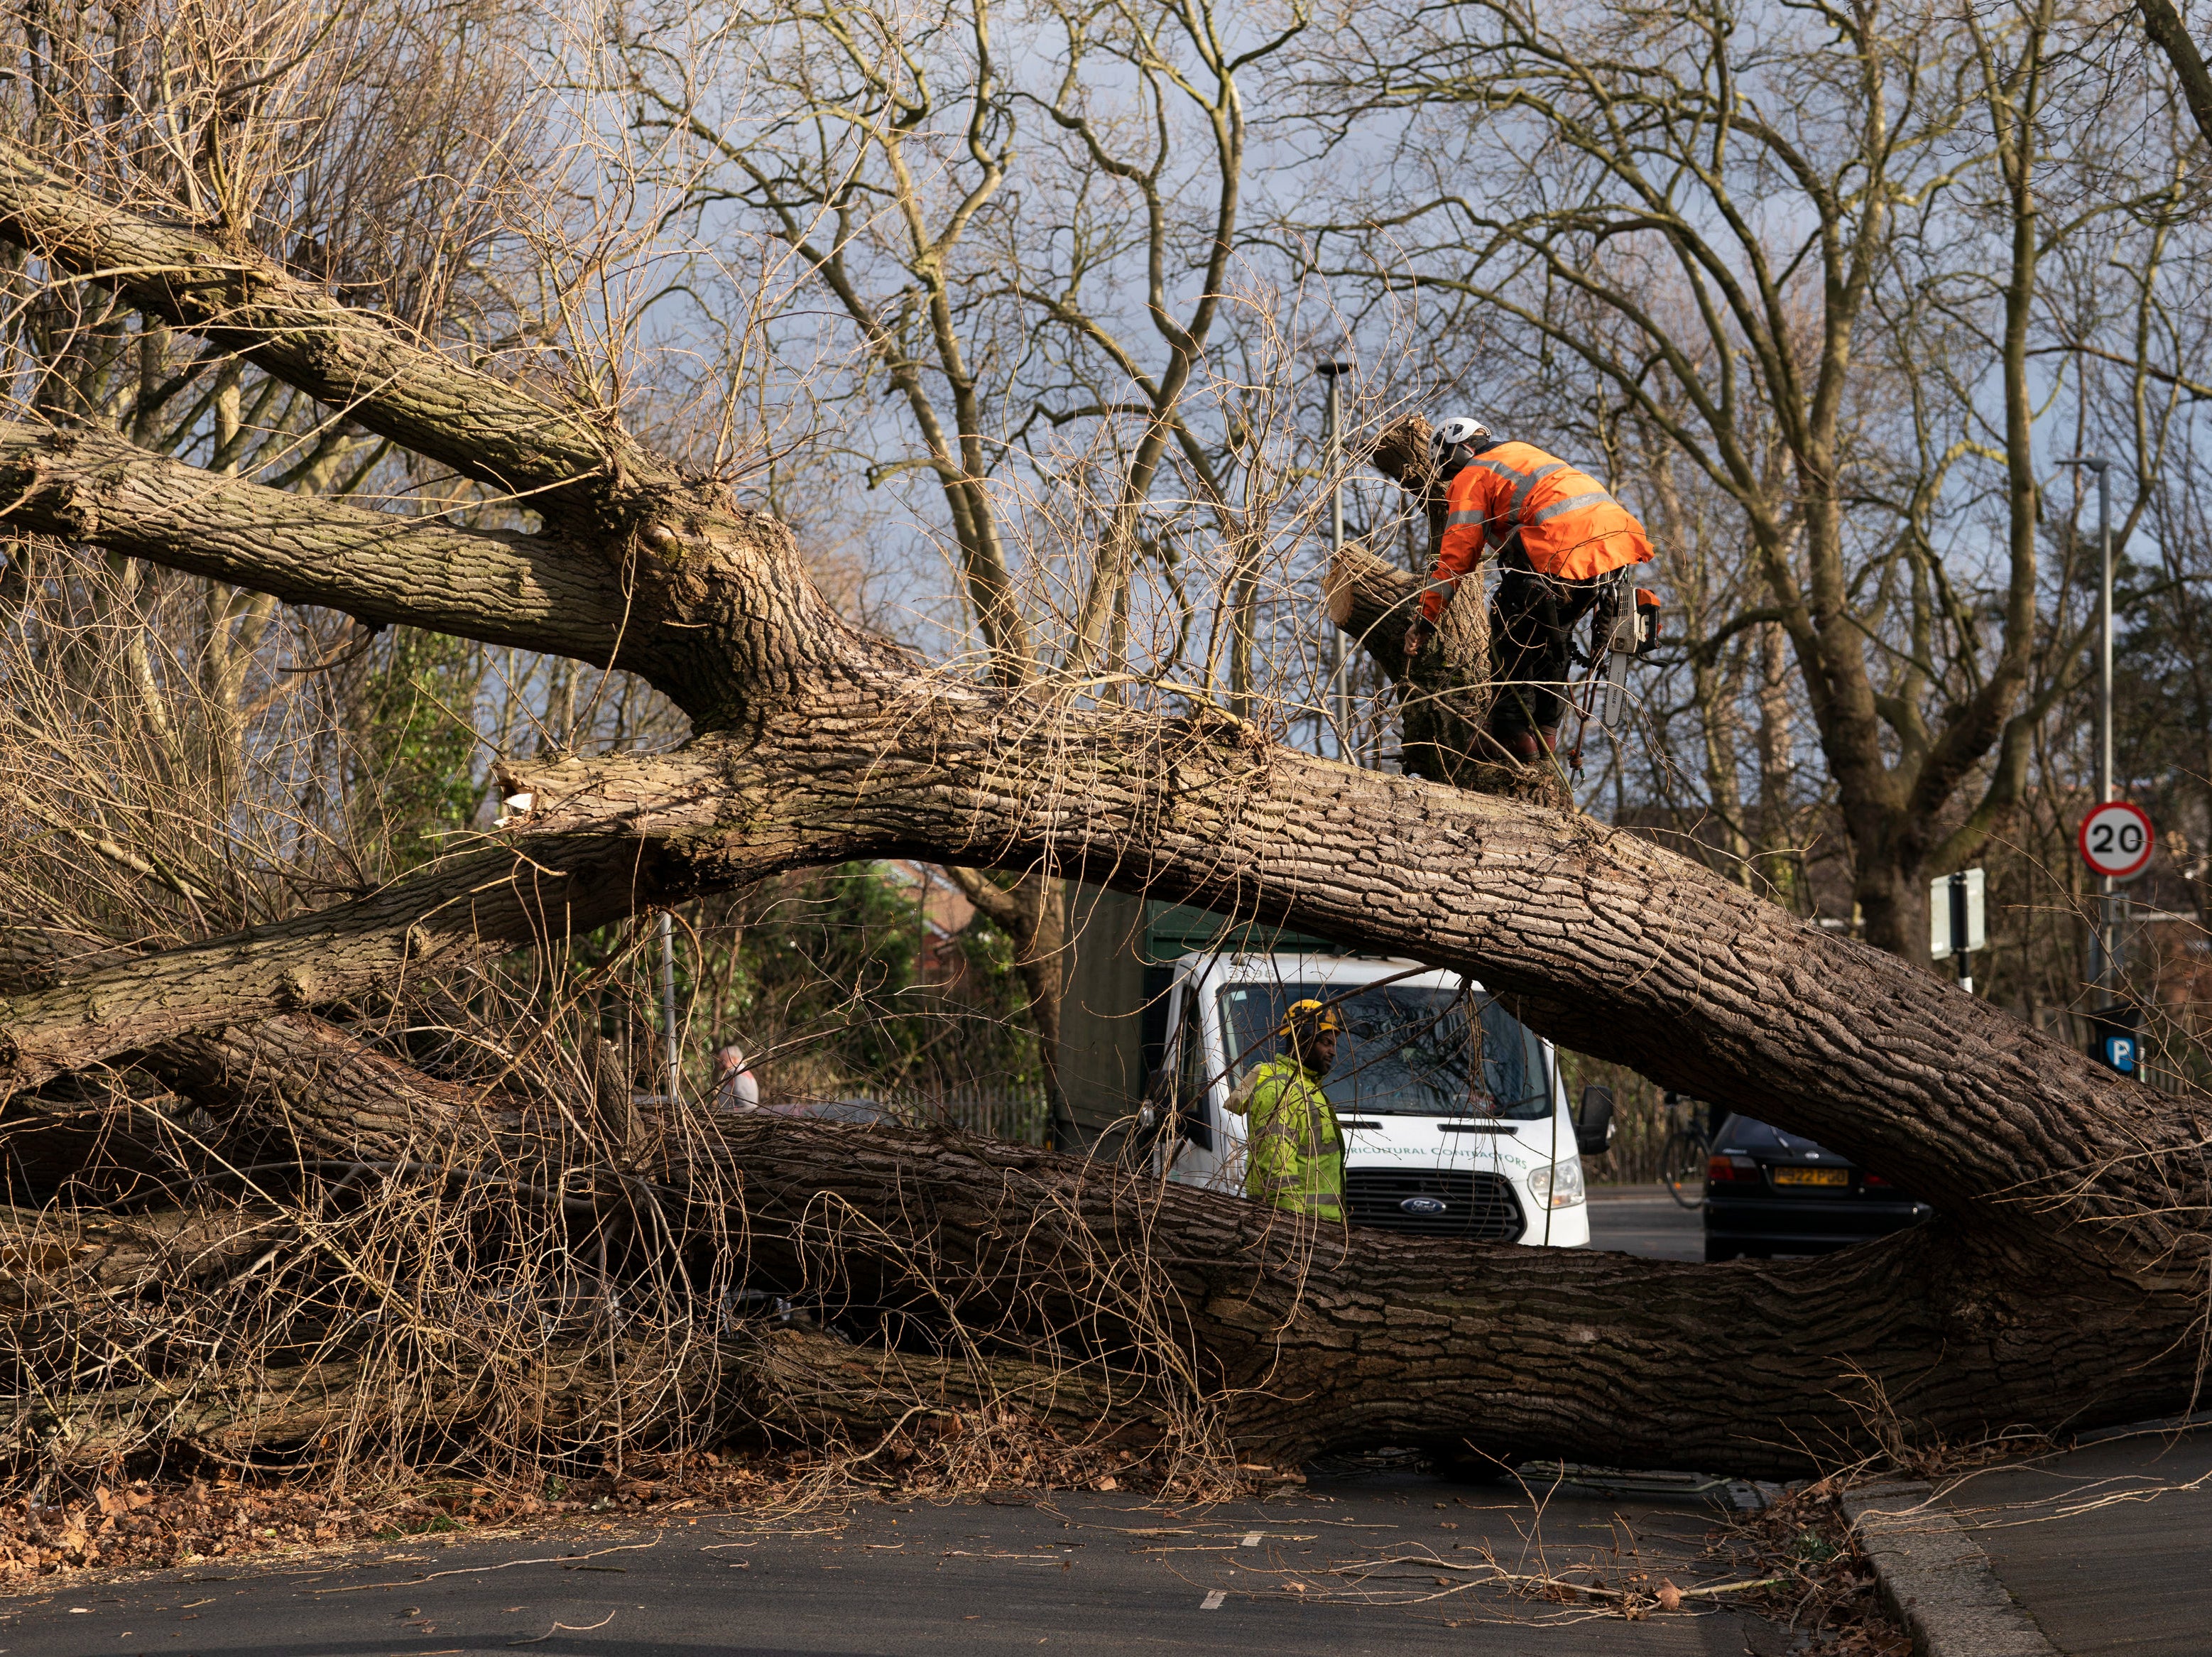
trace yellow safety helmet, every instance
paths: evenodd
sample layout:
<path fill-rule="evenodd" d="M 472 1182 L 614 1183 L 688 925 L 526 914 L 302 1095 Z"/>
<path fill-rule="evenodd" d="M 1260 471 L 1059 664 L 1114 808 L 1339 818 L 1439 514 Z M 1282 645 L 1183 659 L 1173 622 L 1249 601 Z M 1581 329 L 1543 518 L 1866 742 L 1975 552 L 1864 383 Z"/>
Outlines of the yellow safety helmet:
<path fill-rule="evenodd" d="M 1331 1030 L 1341 1033 L 1346 1026 L 1337 1006 L 1313 998 L 1304 998 L 1288 1007 L 1276 1033 L 1279 1037 L 1288 1038 L 1299 1028 L 1315 1031 Z"/>

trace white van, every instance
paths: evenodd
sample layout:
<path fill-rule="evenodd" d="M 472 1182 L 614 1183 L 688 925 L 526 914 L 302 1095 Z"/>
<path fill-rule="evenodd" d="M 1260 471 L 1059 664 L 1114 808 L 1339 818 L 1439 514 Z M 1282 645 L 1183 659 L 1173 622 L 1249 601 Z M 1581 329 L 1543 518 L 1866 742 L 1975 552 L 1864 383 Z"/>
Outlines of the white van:
<path fill-rule="evenodd" d="M 1570 1115 L 1553 1050 L 1478 987 L 1455 975 L 1407 962 L 1309 955 L 1195 953 L 1177 963 L 1170 992 L 1169 1042 L 1146 1106 L 1161 1130 L 1155 1142 L 1159 1169 L 1171 1180 L 1241 1195 L 1246 1122 L 1223 1108 L 1237 1081 L 1279 1049 L 1275 1033 L 1289 1005 L 1309 997 L 1332 1002 L 1346 1021 L 1335 1063 L 1324 1086 L 1344 1133 L 1346 1209 L 1351 1224 L 1419 1234 L 1550 1246 L 1588 1246 L 1590 1234 L 1576 1124 Z M 1585 1112 L 1584 1132 L 1600 1149 L 1610 1130 L 1610 1098 Z"/>

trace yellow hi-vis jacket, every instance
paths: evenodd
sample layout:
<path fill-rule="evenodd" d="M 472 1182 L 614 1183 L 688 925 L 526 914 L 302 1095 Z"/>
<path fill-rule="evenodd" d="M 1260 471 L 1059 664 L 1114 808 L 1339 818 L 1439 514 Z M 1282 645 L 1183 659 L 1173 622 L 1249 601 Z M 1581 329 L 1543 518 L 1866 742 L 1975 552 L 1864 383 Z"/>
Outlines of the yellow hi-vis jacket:
<path fill-rule="evenodd" d="M 1503 548 L 1516 530 L 1531 569 L 1560 579 L 1584 580 L 1652 558 L 1652 551 L 1642 525 L 1589 476 L 1529 444 L 1506 441 L 1479 454 L 1451 478 L 1447 494 L 1447 521 L 1432 581 L 1421 600 L 1421 610 L 1432 624 L 1440 618 L 1459 579 L 1480 561 L 1486 545 Z"/>
<path fill-rule="evenodd" d="M 1343 1140 L 1337 1120 L 1320 1084 L 1322 1079 L 1285 1052 L 1255 1068 L 1227 1102 L 1231 1112 L 1247 1115 L 1249 1122 L 1245 1164 L 1246 1197 L 1292 1212 L 1339 1221 L 1342 1221 Z"/>

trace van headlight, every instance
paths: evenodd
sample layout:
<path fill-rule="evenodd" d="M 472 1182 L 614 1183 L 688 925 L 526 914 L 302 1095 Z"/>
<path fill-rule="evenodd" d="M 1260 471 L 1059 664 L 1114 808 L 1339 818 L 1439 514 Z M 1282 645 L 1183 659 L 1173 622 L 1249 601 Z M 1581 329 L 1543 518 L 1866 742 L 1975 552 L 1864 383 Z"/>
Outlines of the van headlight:
<path fill-rule="evenodd" d="M 1526 1180 L 1532 1197 L 1539 1207 L 1559 1209 L 1583 1204 L 1586 1195 L 1583 1171 L 1578 1156 L 1571 1156 L 1565 1160 L 1530 1170 Z"/>

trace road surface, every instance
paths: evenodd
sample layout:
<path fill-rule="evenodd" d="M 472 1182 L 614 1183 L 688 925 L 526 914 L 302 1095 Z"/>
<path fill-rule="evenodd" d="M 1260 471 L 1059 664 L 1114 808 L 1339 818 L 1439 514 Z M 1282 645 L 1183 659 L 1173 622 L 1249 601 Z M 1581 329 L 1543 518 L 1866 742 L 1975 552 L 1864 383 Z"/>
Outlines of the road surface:
<path fill-rule="evenodd" d="M 1474 1585 L 1486 1563 L 1578 1581 L 1643 1571 L 1686 1587 L 1718 1580 L 1699 1553 L 1717 1512 L 1701 1502 L 1616 1501 L 1591 1492 L 1550 1491 L 1540 1520 L 1528 1493 L 1389 1471 L 1328 1482 L 1291 1499 L 1186 1510 L 1121 1496 L 1065 1494 L 1010 1503 L 867 1505 L 775 1526 L 751 1515 L 708 1517 L 657 1531 L 591 1526 L 517 1538 L 396 1546 L 337 1563 L 327 1556 L 283 1565 L 198 1568 L 131 1579 L 88 1578 L 0 1606 L 0 1650 L 15 1657 L 259 1657 L 653 1656 L 711 1653 L 733 1657 L 931 1657 L 1049 1650 L 1154 1654 L 1248 1653 L 1258 1657 L 1735 1657 L 1787 1650 L 1781 1631 L 1725 1609 L 1626 1623 L 1593 1610 Z"/>
<path fill-rule="evenodd" d="M 1589 1201 L 1593 1247 L 1656 1258 L 1700 1262 L 1704 1260 L 1702 1221 L 1699 1212 L 1681 1208 L 1662 1186 L 1592 1187 Z"/>

